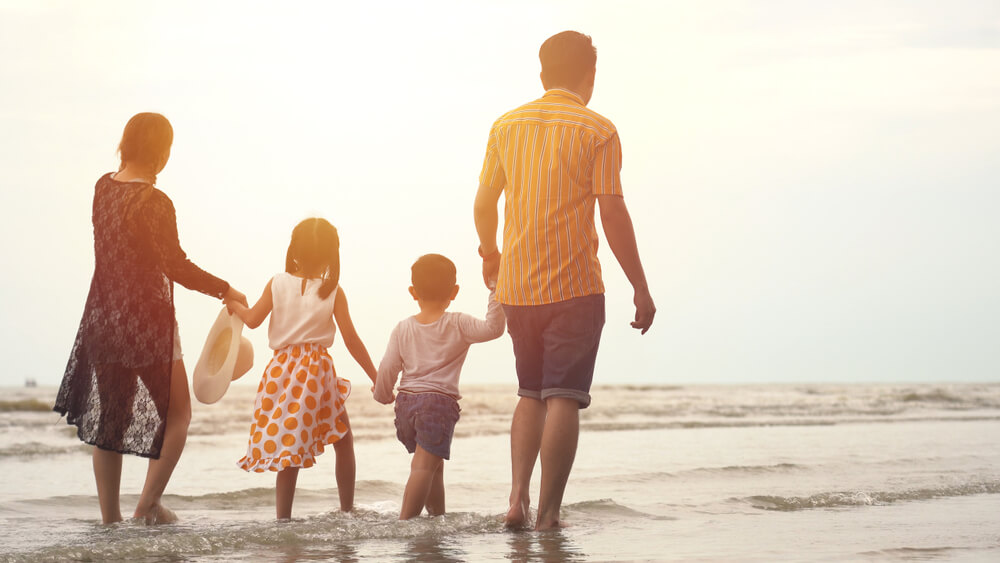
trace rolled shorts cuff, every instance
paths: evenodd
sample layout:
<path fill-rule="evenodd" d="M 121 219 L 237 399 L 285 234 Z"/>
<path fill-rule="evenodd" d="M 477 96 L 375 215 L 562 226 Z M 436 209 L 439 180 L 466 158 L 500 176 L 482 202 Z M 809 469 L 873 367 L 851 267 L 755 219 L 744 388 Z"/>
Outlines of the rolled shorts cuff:
<path fill-rule="evenodd" d="M 590 406 L 591 400 L 591 394 L 578 390 L 572 389 L 552 388 L 539 391 L 522 388 L 519 387 L 517 394 L 522 397 L 543 401 L 550 398 L 565 398 L 572 399 L 577 401 L 580 409 L 584 409 Z"/>

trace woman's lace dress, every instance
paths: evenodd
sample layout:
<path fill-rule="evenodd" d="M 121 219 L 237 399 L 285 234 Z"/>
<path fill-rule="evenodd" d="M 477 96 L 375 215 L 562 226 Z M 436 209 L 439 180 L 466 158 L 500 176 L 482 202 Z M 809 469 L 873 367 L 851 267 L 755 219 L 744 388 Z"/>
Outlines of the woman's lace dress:
<path fill-rule="evenodd" d="M 77 425 L 79 439 L 103 449 L 155 458 L 160 456 L 169 401 L 175 323 L 173 300 L 173 282 L 220 299 L 229 288 L 228 283 L 209 274 L 190 262 L 179 245 L 173 204 L 165 194 L 148 184 L 114 181 L 108 173 L 96 183 L 93 205 L 95 269 L 83 316 L 55 404 L 54 410 L 66 416 L 68 424 Z"/>

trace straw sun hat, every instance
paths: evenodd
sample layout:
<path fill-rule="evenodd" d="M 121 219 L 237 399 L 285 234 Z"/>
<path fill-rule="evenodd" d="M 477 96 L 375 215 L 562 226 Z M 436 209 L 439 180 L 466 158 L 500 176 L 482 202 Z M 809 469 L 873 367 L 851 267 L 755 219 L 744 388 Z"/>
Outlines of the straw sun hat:
<path fill-rule="evenodd" d="M 216 402 L 224 395 L 231 381 L 238 379 L 253 366 L 253 350 L 250 341 L 241 334 L 244 325 L 240 319 L 223 308 L 210 330 L 203 349 L 193 373 L 193 388 L 195 397 L 202 403 L 209 404 Z"/>

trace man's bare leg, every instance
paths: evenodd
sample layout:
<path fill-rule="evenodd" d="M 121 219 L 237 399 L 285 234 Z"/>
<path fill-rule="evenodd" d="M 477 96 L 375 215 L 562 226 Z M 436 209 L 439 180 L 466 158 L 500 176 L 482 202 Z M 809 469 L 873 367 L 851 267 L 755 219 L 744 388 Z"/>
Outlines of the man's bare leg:
<path fill-rule="evenodd" d="M 574 399 L 555 397 L 546 400 L 547 412 L 541 442 L 540 454 L 541 460 L 541 479 L 536 530 L 544 530 L 559 527 L 560 510 L 563 496 L 573 464 L 577 447 L 579 432 L 579 402 Z"/>
<path fill-rule="evenodd" d="M 546 419 L 546 404 L 540 400 L 521 396 L 515 410 L 511 426 L 511 447 L 512 485 L 509 500 L 509 509 L 505 517 L 504 524 L 509 527 L 524 527 L 529 516 L 530 500 L 529 490 L 531 477 L 542 441 L 542 433 Z"/>

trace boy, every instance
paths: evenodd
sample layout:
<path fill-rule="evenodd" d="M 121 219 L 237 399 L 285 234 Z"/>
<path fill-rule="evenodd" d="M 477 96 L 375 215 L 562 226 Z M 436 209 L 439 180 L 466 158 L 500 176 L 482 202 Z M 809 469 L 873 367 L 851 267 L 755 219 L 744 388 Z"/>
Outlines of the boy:
<path fill-rule="evenodd" d="M 470 344 L 496 339 L 503 334 L 505 323 L 502 309 L 491 290 L 485 321 L 463 313 L 449 313 L 445 311 L 458 293 L 455 264 L 443 255 L 429 254 L 419 258 L 412 266 L 410 293 L 418 303 L 421 312 L 400 322 L 393 331 L 378 370 L 373 398 L 384 404 L 395 402 L 397 437 L 413 456 L 410 475 L 406 485 L 399 518 L 405 520 L 420 515 L 425 507 L 432 517 L 445 513 L 445 497 L 443 481 L 443 461 L 450 458 L 450 447 L 460 410 L 458 381 Z M 402 375 L 397 396 L 392 393 L 400 370 Z"/>

